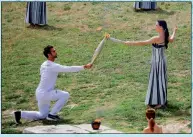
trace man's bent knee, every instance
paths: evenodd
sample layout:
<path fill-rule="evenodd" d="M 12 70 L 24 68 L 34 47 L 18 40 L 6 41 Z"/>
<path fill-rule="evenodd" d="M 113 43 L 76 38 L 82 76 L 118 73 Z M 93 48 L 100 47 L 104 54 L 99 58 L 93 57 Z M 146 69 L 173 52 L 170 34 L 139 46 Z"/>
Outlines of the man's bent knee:
<path fill-rule="evenodd" d="M 43 113 L 45 114 L 40 113 L 39 118 L 40 119 L 45 119 L 48 115 L 48 113 Z"/>
<path fill-rule="evenodd" d="M 62 92 L 61 98 L 65 99 L 63 100 L 68 100 L 70 96 L 71 95 L 67 92 Z"/>
<path fill-rule="evenodd" d="M 64 95 L 65 100 L 68 100 L 70 96 L 71 95 L 67 92 L 65 92 L 65 97 Z"/>

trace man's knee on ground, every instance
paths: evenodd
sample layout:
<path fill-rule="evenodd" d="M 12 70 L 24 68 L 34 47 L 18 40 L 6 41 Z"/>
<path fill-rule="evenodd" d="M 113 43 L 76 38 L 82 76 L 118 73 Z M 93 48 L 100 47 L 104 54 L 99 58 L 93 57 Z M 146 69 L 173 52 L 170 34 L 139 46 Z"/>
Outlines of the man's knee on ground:
<path fill-rule="evenodd" d="M 40 119 L 45 119 L 48 115 L 48 113 L 40 113 L 39 116 Z"/>

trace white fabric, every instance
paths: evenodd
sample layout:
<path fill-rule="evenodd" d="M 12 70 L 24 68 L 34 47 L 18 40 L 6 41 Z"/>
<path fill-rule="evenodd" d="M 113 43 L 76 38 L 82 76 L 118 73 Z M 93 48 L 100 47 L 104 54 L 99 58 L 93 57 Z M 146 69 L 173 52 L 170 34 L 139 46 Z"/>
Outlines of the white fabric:
<path fill-rule="evenodd" d="M 77 72 L 82 70 L 85 68 L 82 66 L 63 66 L 61 65 L 48 60 L 44 62 L 41 66 L 40 71 L 41 79 L 39 85 L 36 90 L 36 91 L 41 92 L 48 92 L 54 89 L 54 88 L 57 78 L 59 72 Z"/>
<path fill-rule="evenodd" d="M 40 72 L 41 77 L 40 82 L 36 90 L 36 98 L 38 103 L 38 107 L 39 111 L 21 111 L 21 118 L 23 118 L 33 120 L 43 119 L 46 118 L 50 111 L 50 114 L 55 115 L 59 112 L 66 103 L 69 97 L 69 93 L 68 92 L 55 89 L 54 88 L 57 78 L 59 72 L 77 72 L 82 70 L 85 68 L 82 66 L 63 66 L 59 64 L 55 63 L 51 61 L 47 60 L 41 65 Z M 53 107 L 51 111 L 49 110 L 50 108 L 50 102 L 53 101 L 57 101 Z"/>
<path fill-rule="evenodd" d="M 57 101 L 53 107 L 50 112 L 50 114 L 55 115 L 58 113 L 67 102 L 67 101 L 69 98 L 69 93 L 65 91 L 57 90 L 53 90 L 51 91 L 46 93 L 45 97 L 41 92 L 36 92 L 36 96 L 38 97 L 38 107 L 39 111 L 21 111 L 21 118 L 32 120 L 35 120 L 42 119 L 46 118 L 49 113 L 50 106 L 50 102 L 53 101 Z"/>

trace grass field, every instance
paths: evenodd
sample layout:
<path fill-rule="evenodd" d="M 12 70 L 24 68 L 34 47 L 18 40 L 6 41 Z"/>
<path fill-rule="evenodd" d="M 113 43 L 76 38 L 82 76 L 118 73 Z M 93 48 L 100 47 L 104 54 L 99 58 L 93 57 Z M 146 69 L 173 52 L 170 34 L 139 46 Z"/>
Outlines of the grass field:
<path fill-rule="evenodd" d="M 144 40 L 156 35 L 155 28 L 155 23 L 157 19 L 164 19 L 167 21 L 169 30 L 171 34 L 175 25 L 177 25 L 178 29 L 175 42 L 170 44 L 166 52 L 168 68 L 168 99 L 169 105 L 166 110 L 156 110 L 157 116 L 156 120 L 158 124 L 165 125 L 172 119 L 176 121 L 191 121 L 191 2 L 158 2 L 159 10 L 155 11 L 148 11 L 134 12 L 132 7 L 134 2 L 47 2 L 48 22 L 48 26 L 32 29 L 26 27 L 30 24 L 25 23 L 26 2 L 2 2 L 2 86 L 1 90 L 2 100 L 2 133 L 21 133 L 24 128 L 31 126 L 42 125 L 46 125 L 47 123 L 40 121 L 31 122 L 22 120 L 23 125 L 15 125 L 13 118 L 10 113 L 15 110 L 38 110 L 35 98 L 35 90 L 39 82 L 39 69 L 45 58 L 42 53 L 44 47 L 49 44 L 54 46 L 58 53 L 58 58 L 55 62 L 66 65 L 81 65 L 89 63 L 96 47 L 103 38 L 106 31 L 113 37 L 124 40 Z M 70 124 L 89 123 L 96 118 L 102 118 L 102 124 L 123 132 L 130 133 L 141 133 L 143 129 L 147 124 L 145 117 L 145 111 L 146 107 L 144 103 L 148 84 L 148 77 L 150 69 L 150 62 L 152 51 L 151 45 L 138 47 L 132 46 L 129 47 L 109 41 L 106 41 L 104 49 L 95 63 L 92 69 L 79 72 L 80 73 L 61 73 L 58 78 L 56 85 L 57 88 L 69 91 L 71 97 L 67 104 L 59 114 L 64 120 L 61 124 Z M 102 30 L 97 31 L 97 27 L 102 27 Z M 184 130 L 180 133 L 186 133 Z M 191 128 L 190 124 L 187 128 Z"/>

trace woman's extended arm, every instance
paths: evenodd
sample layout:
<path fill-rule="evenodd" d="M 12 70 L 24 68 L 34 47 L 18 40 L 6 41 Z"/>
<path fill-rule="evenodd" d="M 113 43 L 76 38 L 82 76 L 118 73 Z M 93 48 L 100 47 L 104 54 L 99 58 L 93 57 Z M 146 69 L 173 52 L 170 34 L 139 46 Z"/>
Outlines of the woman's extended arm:
<path fill-rule="evenodd" d="M 141 46 L 148 45 L 149 44 L 156 43 L 158 40 L 158 36 L 154 36 L 156 37 L 152 37 L 151 39 L 142 41 L 126 41 L 125 44 L 128 45 Z"/>
<path fill-rule="evenodd" d="M 177 25 L 174 29 L 173 33 L 169 38 L 169 42 L 173 42 L 174 40 L 177 28 Z"/>
<path fill-rule="evenodd" d="M 157 36 L 152 37 L 151 39 L 142 41 L 127 41 L 123 44 L 129 45 L 132 45 L 141 46 L 150 44 L 155 43 L 158 41 L 159 37 Z M 105 38 L 106 36 L 106 39 L 108 39 L 110 38 L 110 34 L 106 34 Z"/>

